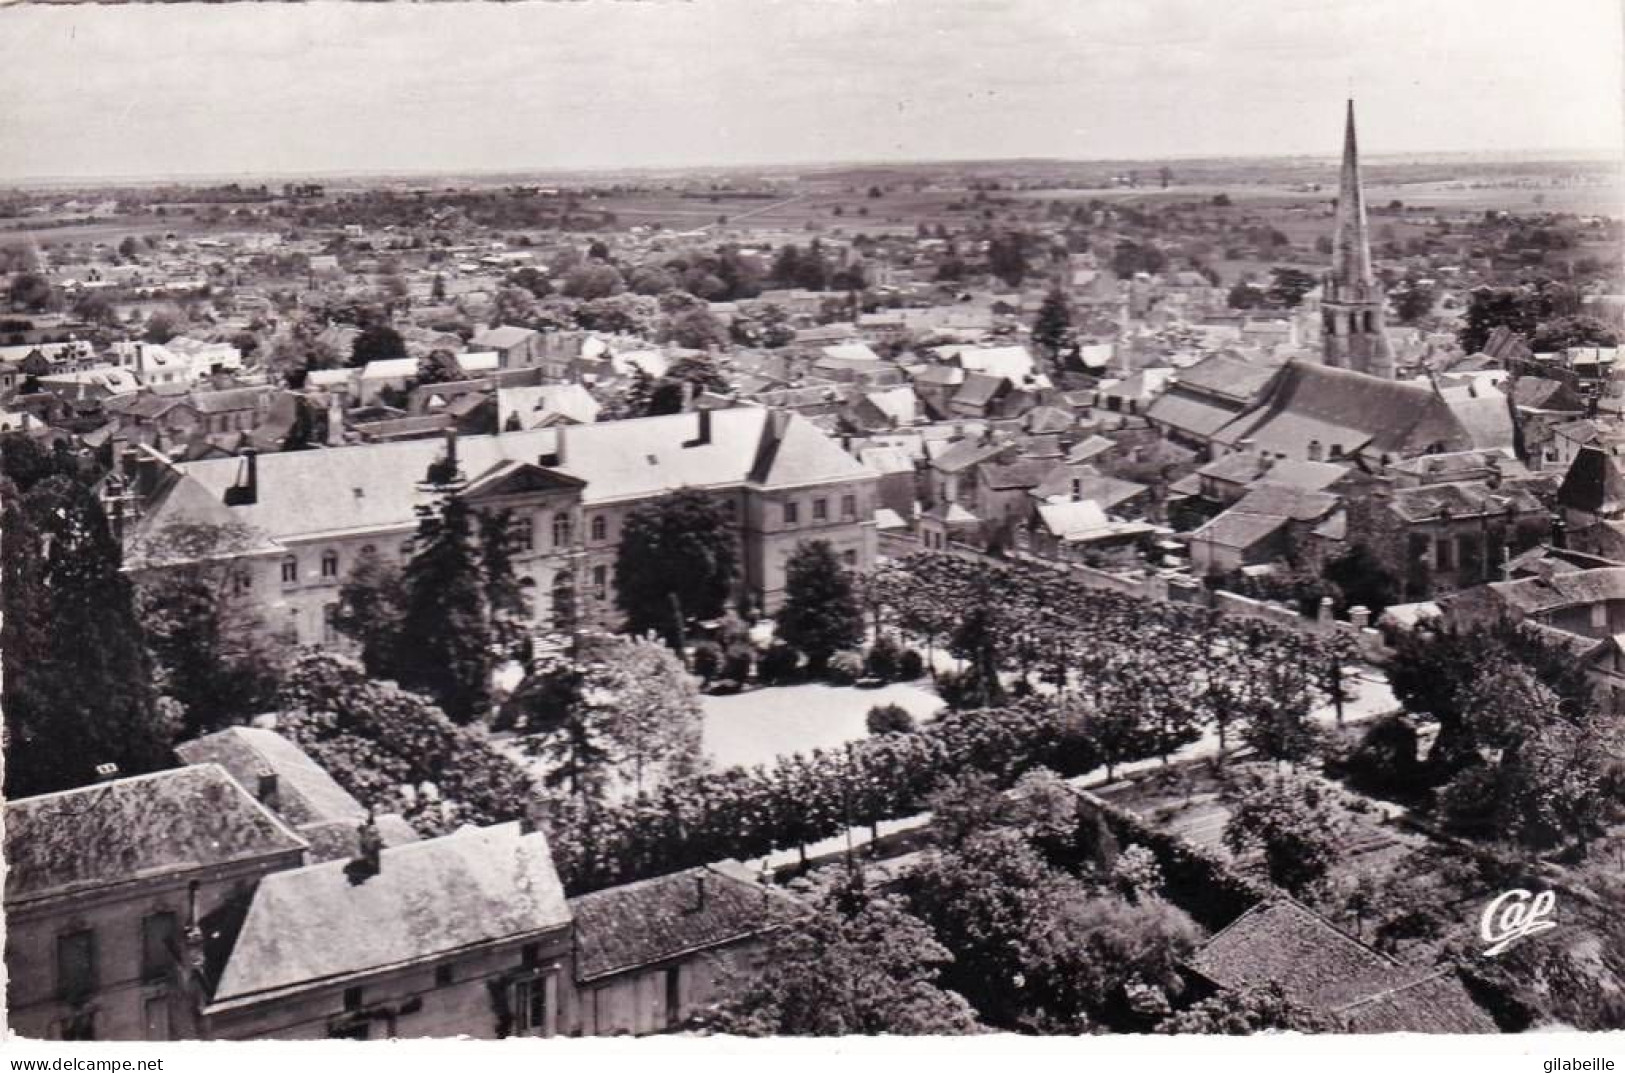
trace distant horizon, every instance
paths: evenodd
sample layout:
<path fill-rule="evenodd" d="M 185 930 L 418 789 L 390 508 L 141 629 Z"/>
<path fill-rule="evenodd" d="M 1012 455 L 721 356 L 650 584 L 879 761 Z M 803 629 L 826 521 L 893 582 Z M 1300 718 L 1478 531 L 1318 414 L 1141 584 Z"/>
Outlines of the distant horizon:
<path fill-rule="evenodd" d="M 441 176 L 451 178 L 532 177 L 590 177 L 651 174 L 662 175 L 780 172 L 801 169 L 814 173 L 866 168 L 887 169 L 1037 165 L 1075 166 L 1204 164 L 1291 161 L 1322 163 L 1334 169 L 1340 157 L 1337 152 L 1284 152 L 1253 154 L 1195 154 L 1137 157 L 1045 157 L 1041 156 L 807 160 L 720 163 L 703 161 L 685 165 L 519 166 L 452 169 L 443 167 L 385 169 L 215 172 L 109 175 L 30 175 L 0 179 L 0 190 L 22 190 L 38 186 L 95 188 L 119 185 L 192 185 L 252 181 L 407 179 Z M 1625 153 L 1576 147 L 1548 149 L 1502 150 L 1445 149 L 1407 153 L 1361 153 L 1362 165 L 1427 164 L 1469 159 L 1490 163 L 1615 163 L 1625 170 Z"/>

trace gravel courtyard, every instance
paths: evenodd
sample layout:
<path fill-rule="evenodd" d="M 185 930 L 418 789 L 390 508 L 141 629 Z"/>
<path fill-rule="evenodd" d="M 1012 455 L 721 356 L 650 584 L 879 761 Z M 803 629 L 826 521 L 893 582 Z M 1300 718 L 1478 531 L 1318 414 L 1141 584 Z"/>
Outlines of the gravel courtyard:
<path fill-rule="evenodd" d="M 704 749 L 716 767 L 764 764 L 781 755 L 840 747 L 846 742 L 868 736 L 864 718 L 871 707 L 895 702 L 921 720 L 934 716 L 943 706 L 941 699 L 920 684 L 894 683 L 875 690 L 833 686 L 819 682 L 752 690 L 731 696 L 704 696 L 705 723 L 703 734 Z"/>

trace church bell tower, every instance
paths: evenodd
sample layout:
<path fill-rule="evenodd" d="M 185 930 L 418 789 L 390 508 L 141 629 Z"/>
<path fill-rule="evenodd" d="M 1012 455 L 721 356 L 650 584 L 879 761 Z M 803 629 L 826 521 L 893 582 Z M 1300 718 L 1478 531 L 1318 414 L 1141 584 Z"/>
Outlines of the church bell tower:
<path fill-rule="evenodd" d="M 1321 308 L 1324 364 L 1390 379 L 1395 377 L 1394 362 L 1384 328 L 1385 296 L 1375 279 L 1370 256 L 1368 226 L 1360 177 L 1353 100 L 1348 102 L 1338 202 L 1336 207 L 1331 270 L 1325 275 Z"/>

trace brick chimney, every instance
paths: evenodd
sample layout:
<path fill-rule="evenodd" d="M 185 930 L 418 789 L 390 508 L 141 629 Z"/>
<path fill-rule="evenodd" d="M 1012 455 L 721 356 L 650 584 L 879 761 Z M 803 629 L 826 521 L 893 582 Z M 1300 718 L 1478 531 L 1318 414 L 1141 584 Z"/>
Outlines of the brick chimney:
<path fill-rule="evenodd" d="M 274 811 L 278 811 L 280 807 L 279 779 L 277 774 L 267 769 L 261 769 L 257 774 L 256 794 L 259 801 L 266 807 Z"/>

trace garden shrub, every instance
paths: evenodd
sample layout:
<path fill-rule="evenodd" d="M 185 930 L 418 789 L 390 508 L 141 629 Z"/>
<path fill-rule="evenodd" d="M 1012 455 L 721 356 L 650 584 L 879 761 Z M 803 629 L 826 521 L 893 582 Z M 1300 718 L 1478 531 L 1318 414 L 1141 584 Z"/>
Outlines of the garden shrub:
<path fill-rule="evenodd" d="M 872 706 L 866 717 L 866 725 L 870 734 L 875 735 L 898 733 L 910 733 L 916 728 L 913 716 L 906 708 L 894 703 Z"/>
<path fill-rule="evenodd" d="M 845 650 L 832 654 L 826 668 L 826 676 L 830 682 L 843 685 L 855 682 L 864 674 L 864 660 L 860 652 Z"/>
<path fill-rule="evenodd" d="M 693 646 L 690 658 L 690 669 L 703 680 L 709 682 L 721 672 L 723 659 L 722 651 L 716 643 L 709 641 L 701 641 Z"/>
<path fill-rule="evenodd" d="M 758 662 L 757 668 L 759 677 L 766 683 L 781 683 L 793 677 L 800 664 L 800 655 L 792 648 L 786 645 L 776 643 L 763 652 Z"/>
<path fill-rule="evenodd" d="M 903 681 L 910 681 L 917 680 L 925 674 L 925 661 L 920 652 L 911 648 L 903 650 L 898 660 L 897 679 Z"/>
<path fill-rule="evenodd" d="M 871 676 L 887 681 L 891 681 L 899 676 L 900 659 L 903 651 L 902 647 L 897 641 L 886 635 L 881 635 L 867 653 L 867 671 Z"/>

